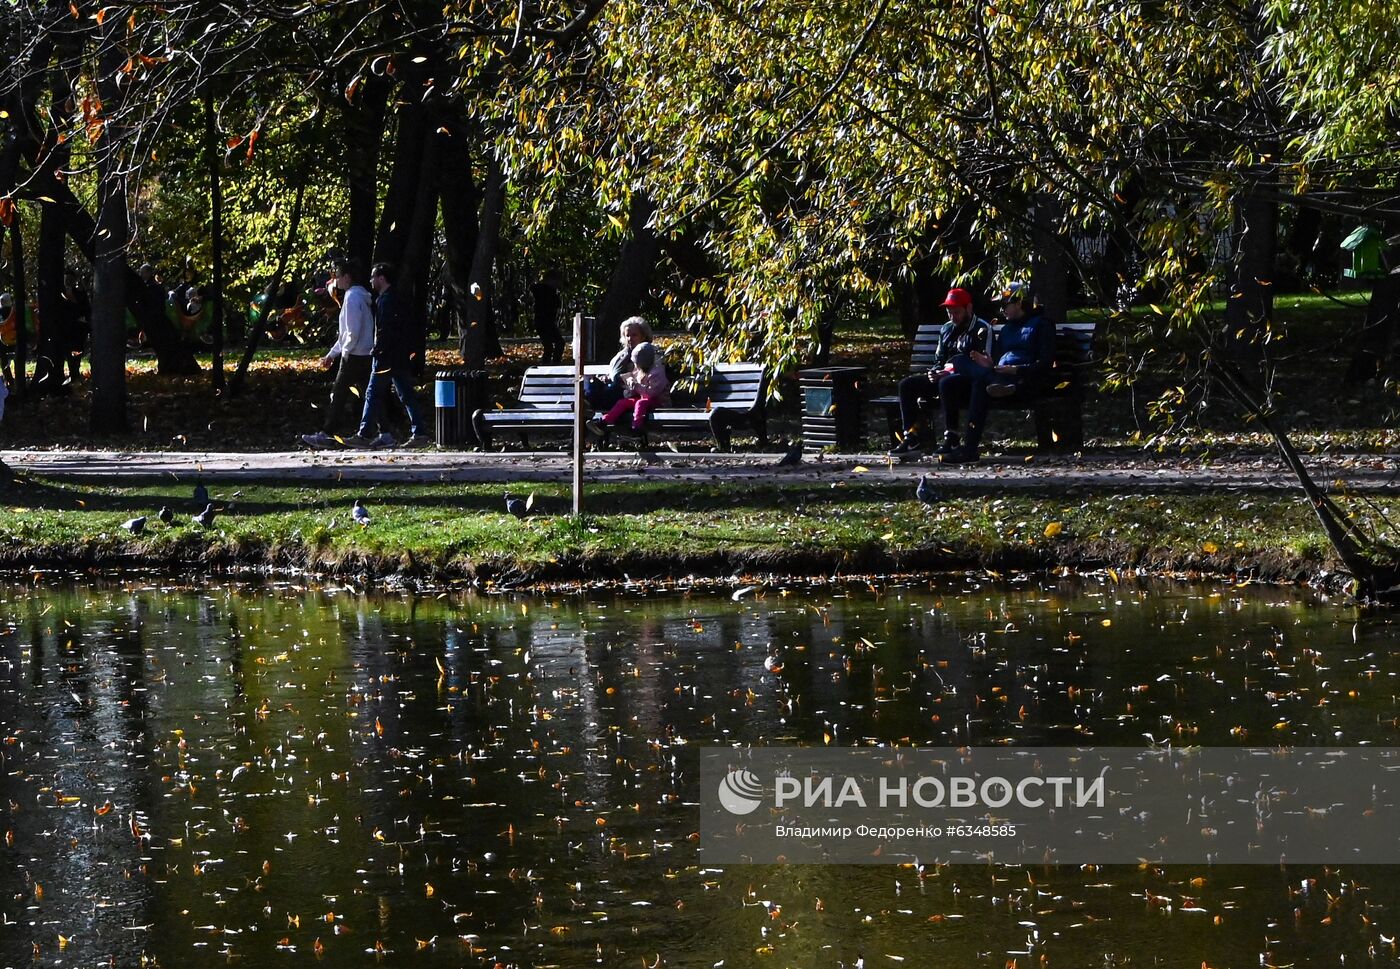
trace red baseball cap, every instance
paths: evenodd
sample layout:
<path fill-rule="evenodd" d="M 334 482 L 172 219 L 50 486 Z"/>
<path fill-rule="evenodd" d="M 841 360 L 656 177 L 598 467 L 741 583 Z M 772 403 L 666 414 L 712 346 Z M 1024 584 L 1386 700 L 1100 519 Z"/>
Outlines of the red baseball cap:
<path fill-rule="evenodd" d="M 944 307 L 970 307 L 974 304 L 971 295 L 966 289 L 960 288 L 954 288 L 949 290 L 941 306 Z"/>

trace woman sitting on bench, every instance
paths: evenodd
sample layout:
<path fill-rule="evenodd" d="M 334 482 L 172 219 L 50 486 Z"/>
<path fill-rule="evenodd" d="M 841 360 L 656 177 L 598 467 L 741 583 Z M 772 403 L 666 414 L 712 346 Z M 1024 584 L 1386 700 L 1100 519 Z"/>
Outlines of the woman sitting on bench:
<path fill-rule="evenodd" d="M 954 373 L 942 381 L 940 396 L 947 428 L 956 427 L 956 407 L 962 393 L 968 396 L 968 419 L 962 444 L 939 458 L 944 464 L 976 463 L 991 398 L 1031 400 L 1042 391 L 1044 381 L 1053 366 L 1055 350 L 1055 329 L 1035 304 L 1027 285 L 1013 281 L 1000 297 L 1004 322 L 994 342 L 994 356 L 974 350 L 953 360 Z"/>

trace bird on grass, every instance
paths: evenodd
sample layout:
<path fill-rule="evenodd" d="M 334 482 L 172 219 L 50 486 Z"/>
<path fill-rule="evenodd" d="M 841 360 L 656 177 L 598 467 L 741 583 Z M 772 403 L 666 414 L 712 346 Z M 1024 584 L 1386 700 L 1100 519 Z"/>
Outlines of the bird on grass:
<path fill-rule="evenodd" d="M 125 521 L 122 526 L 127 531 L 134 536 L 139 536 L 143 533 L 147 520 L 147 516 L 142 516 Z"/>
<path fill-rule="evenodd" d="M 931 485 L 927 474 L 923 474 L 920 478 L 915 493 L 918 500 L 925 504 L 930 506 L 938 504 L 941 500 L 939 495 L 935 488 Z"/>
<path fill-rule="evenodd" d="M 208 503 L 202 512 L 192 517 L 192 519 L 195 523 L 204 528 L 212 527 L 216 517 L 216 512 L 213 503 Z"/>
<path fill-rule="evenodd" d="M 193 493 L 193 501 L 196 506 L 207 506 L 210 502 L 210 496 L 208 490 L 202 482 L 196 482 Z"/>
<path fill-rule="evenodd" d="M 780 467 L 788 467 L 800 465 L 803 459 L 803 448 L 801 443 L 793 443 L 777 462 L 775 466 Z"/>
<path fill-rule="evenodd" d="M 524 519 L 530 507 L 525 500 L 506 493 L 505 498 L 505 506 L 507 513 L 519 519 Z"/>
<path fill-rule="evenodd" d="M 157 514 L 158 519 L 165 525 L 169 526 L 174 521 L 174 512 L 167 506 L 162 506 Z"/>
<path fill-rule="evenodd" d="M 368 527 L 372 518 L 360 499 L 356 499 L 352 509 L 352 518 L 355 523 L 363 527 Z"/>

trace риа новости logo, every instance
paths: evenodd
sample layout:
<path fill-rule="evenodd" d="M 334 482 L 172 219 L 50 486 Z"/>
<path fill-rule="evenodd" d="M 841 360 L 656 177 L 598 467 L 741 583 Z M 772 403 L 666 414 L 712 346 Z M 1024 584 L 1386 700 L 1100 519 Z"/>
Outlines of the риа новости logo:
<path fill-rule="evenodd" d="M 723 808 L 734 815 L 748 815 L 758 808 L 762 802 L 762 787 L 758 778 L 748 770 L 741 769 L 731 771 L 724 776 L 718 787 L 718 797 Z"/>

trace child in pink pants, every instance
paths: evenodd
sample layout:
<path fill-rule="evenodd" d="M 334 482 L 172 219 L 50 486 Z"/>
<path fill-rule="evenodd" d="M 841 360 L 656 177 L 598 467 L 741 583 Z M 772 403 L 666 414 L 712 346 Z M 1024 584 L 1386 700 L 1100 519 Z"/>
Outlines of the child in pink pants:
<path fill-rule="evenodd" d="M 664 365 L 652 344 L 648 342 L 643 342 L 634 347 L 631 353 L 633 368 L 625 377 L 626 387 L 623 399 L 619 400 L 601 419 L 602 425 L 615 426 L 628 412 L 632 415 L 631 426 L 633 431 L 640 432 L 643 428 L 648 414 L 655 409 L 670 404 L 669 384 Z"/>

